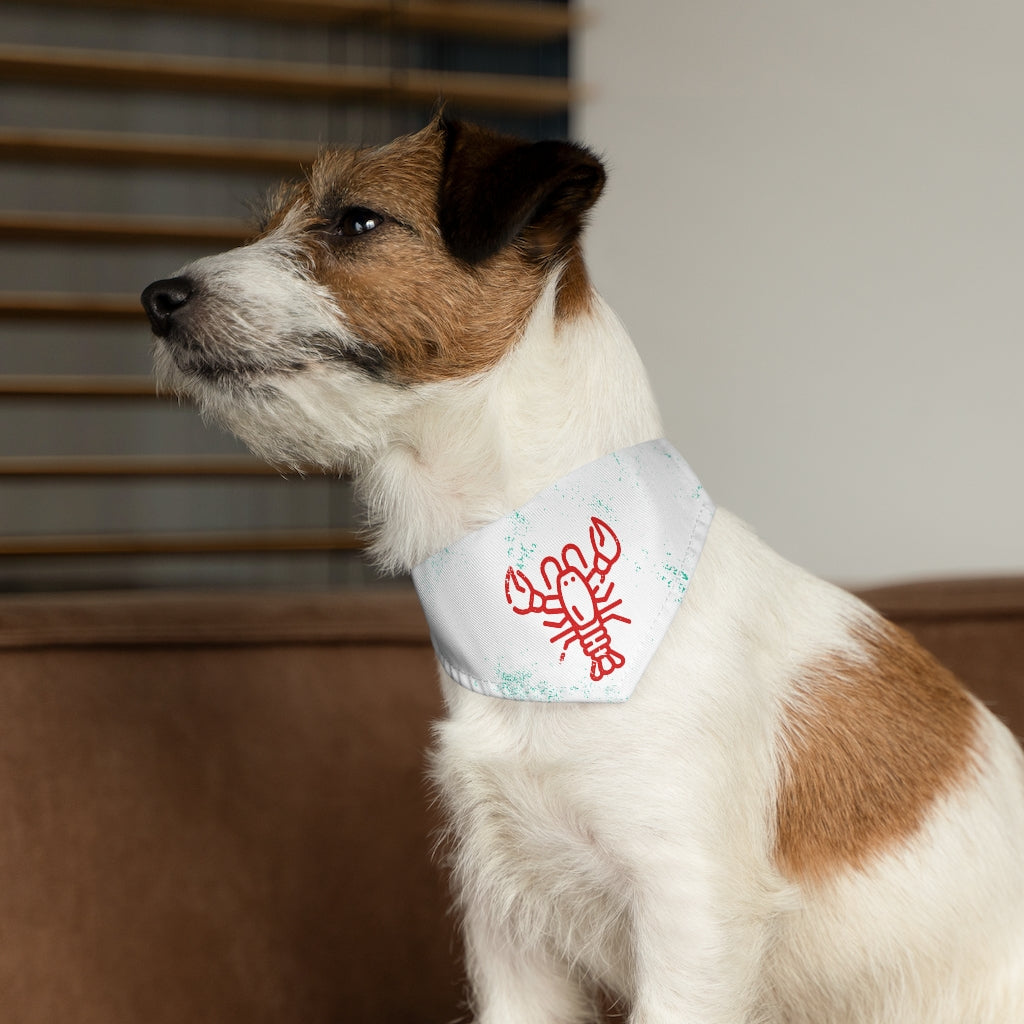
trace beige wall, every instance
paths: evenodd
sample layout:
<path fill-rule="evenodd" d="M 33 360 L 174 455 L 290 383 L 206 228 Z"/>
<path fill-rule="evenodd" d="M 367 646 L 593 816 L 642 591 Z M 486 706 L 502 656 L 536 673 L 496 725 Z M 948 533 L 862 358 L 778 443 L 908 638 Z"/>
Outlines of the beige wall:
<path fill-rule="evenodd" d="M 574 133 L 607 156 L 612 182 L 592 221 L 588 249 L 594 278 L 630 328 L 649 367 L 665 412 L 667 430 L 719 502 L 746 517 L 775 548 L 817 572 L 848 583 L 927 575 L 1024 571 L 1024 59 L 1024 6 L 1008 2 L 873 0 L 857 4 L 735 0 L 584 0 L 594 19 L 581 41 L 574 68 L 595 92 L 574 123 Z"/>

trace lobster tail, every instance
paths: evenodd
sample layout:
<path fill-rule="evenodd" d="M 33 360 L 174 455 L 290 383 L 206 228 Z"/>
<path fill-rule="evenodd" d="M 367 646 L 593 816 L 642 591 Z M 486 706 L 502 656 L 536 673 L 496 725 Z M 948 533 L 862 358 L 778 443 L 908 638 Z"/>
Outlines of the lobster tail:
<path fill-rule="evenodd" d="M 597 681 L 625 665 L 625 656 L 610 648 L 607 649 L 592 659 L 590 676 L 592 680 Z"/>

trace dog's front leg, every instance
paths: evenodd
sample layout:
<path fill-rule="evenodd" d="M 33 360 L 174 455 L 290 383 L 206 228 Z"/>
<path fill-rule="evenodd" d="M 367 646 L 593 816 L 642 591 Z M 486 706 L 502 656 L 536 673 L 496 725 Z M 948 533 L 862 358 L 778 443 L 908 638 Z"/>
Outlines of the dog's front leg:
<path fill-rule="evenodd" d="M 542 949 L 510 936 L 500 922 L 494 920 L 489 908 L 469 906 L 463 924 L 466 947 L 466 959 L 475 1024 L 590 1024 L 595 1018 L 594 1002 L 571 976 L 567 963 L 561 963 Z"/>
<path fill-rule="evenodd" d="M 700 870 L 691 870 L 676 876 L 680 884 L 654 886 L 638 896 L 635 920 L 634 976 L 629 1023 L 637 1024 L 777 1024 L 763 984 L 767 926 L 749 906 L 735 905 L 726 895 L 727 887 L 695 883 Z"/>

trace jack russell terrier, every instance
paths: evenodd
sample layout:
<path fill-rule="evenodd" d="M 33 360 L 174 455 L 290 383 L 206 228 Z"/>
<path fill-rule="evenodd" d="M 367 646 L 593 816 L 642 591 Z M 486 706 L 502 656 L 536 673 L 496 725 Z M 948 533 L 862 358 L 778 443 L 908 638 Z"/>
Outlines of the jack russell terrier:
<path fill-rule="evenodd" d="M 256 240 L 227 253 L 201 259 L 144 291 L 160 378 L 273 462 L 350 473 L 366 506 L 373 553 L 387 570 L 412 570 L 440 661 L 447 716 L 437 727 L 433 774 L 449 820 L 452 875 L 464 929 L 473 1013 L 478 1024 L 577 1024 L 595 1019 L 601 1000 L 615 999 L 632 1024 L 1013 1024 L 1024 1020 L 1024 763 L 1014 736 L 921 648 L 850 595 L 787 564 L 711 498 L 666 440 L 644 370 L 624 327 L 591 287 L 580 252 L 581 228 L 606 179 L 600 160 L 583 147 L 556 141 L 528 143 L 439 116 L 423 131 L 379 148 L 325 152 L 304 181 L 277 194 Z"/>

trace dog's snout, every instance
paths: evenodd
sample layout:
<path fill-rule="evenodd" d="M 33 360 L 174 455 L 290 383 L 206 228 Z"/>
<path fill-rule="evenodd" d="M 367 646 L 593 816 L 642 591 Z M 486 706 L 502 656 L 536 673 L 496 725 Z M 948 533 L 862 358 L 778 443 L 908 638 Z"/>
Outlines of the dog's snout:
<path fill-rule="evenodd" d="M 176 277 L 157 281 L 149 285 L 142 293 L 141 300 L 154 332 L 158 337 L 166 337 L 171 331 L 175 316 L 190 302 L 194 288 L 193 283 L 188 277 Z"/>

